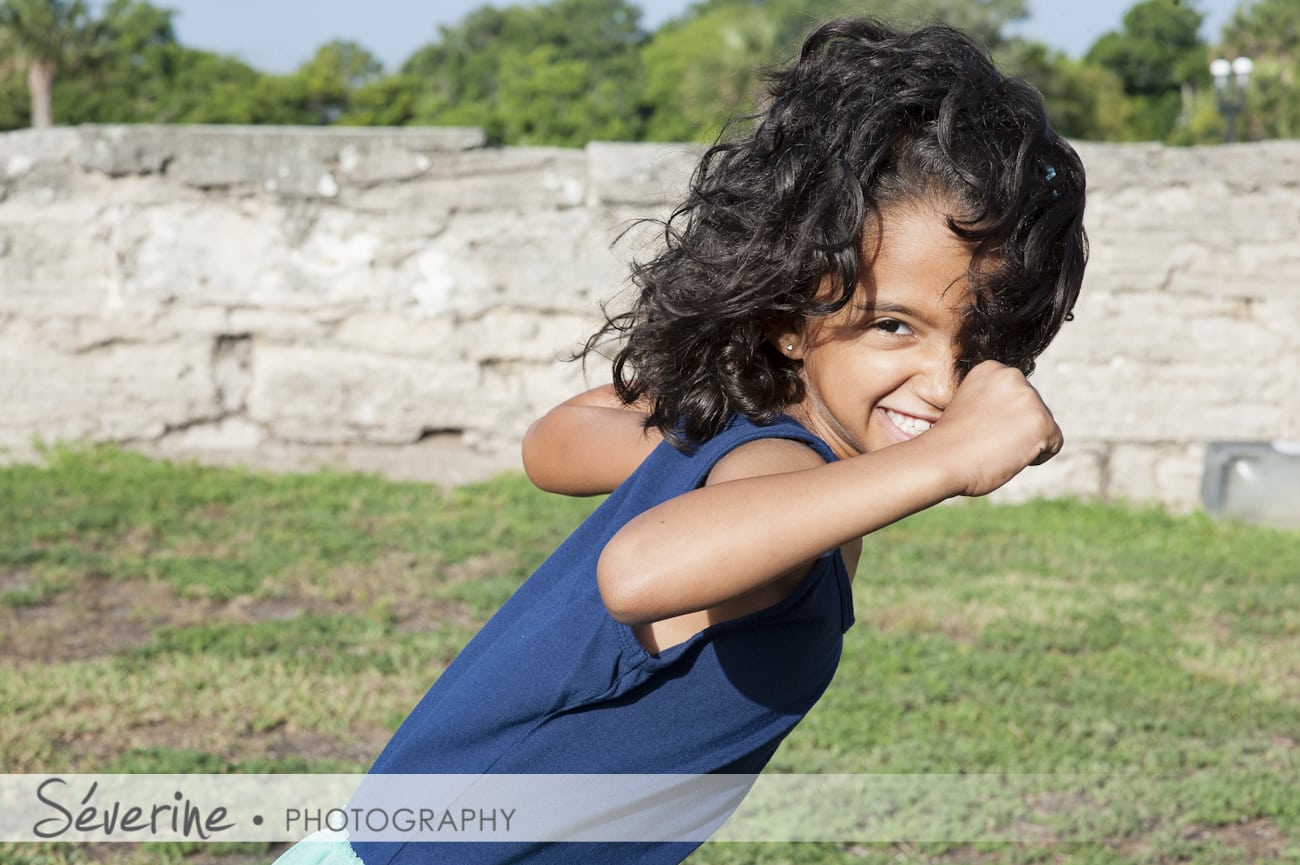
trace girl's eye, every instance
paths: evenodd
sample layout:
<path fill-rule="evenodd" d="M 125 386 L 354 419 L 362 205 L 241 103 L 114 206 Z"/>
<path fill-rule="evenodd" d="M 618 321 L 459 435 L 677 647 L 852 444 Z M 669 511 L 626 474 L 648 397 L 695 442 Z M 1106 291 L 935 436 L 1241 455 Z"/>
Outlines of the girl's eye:
<path fill-rule="evenodd" d="M 895 335 L 910 335 L 913 333 L 910 327 L 906 324 L 900 321 L 892 319 L 882 319 L 871 324 L 871 328 Z"/>

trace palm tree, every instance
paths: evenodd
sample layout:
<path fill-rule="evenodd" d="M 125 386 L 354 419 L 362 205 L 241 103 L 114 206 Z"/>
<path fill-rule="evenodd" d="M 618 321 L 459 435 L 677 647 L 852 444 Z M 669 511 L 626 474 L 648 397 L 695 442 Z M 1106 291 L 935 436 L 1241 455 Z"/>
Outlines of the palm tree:
<path fill-rule="evenodd" d="M 86 28 L 87 11 L 84 0 L 0 0 L 0 42 L 8 59 L 26 65 L 31 103 L 31 125 L 36 128 L 53 126 L 52 93 L 56 70 L 70 61 Z"/>

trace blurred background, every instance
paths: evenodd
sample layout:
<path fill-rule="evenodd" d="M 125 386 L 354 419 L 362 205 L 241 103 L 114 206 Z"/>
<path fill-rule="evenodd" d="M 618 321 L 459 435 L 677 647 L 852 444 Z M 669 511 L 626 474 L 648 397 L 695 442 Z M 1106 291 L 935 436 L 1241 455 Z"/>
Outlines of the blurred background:
<path fill-rule="evenodd" d="M 625 232 L 641 218 L 666 215 L 701 152 L 727 117 L 750 109 L 763 67 L 786 62 L 815 23 L 840 13 L 872 13 L 905 24 L 941 19 L 975 34 L 1005 68 L 1039 87 L 1056 127 L 1077 144 L 1088 171 L 1090 266 L 1076 321 L 1044 357 L 1034 378 L 1071 439 L 1067 453 L 1004 490 L 1011 499 L 1073 495 L 1299 521 L 1300 352 L 1300 143 L 1300 0 L 1110 0 L 1089 4 L 1018 0 L 577 0 L 519 3 L 304 0 L 0 0 L 0 156 L 0 461 L 39 458 L 40 442 L 116 443 L 158 455 L 287 470 L 339 467 L 454 485 L 517 467 L 519 436 L 541 411 L 609 375 L 603 363 L 564 363 L 600 323 L 601 304 L 626 302 L 627 259 L 651 253 L 655 232 Z"/>
<path fill-rule="evenodd" d="M 937 18 L 968 29 L 988 44 L 1007 71 L 1026 77 L 1042 91 L 1059 128 L 1072 139 L 1190 144 L 1220 141 L 1229 133 L 1252 140 L 1294 137 L 1300 129 L 1300 92 L 1293 86 L 1300 63 L 1300 0 L 1152 0 L 1075 3 L 1021 0 L 641 0 L 555 0 L 514 5 L 467 0 L 350 2 L 191 0 L 155 4 L 144 0 L 4 0 L 0 8 L 0 130 L 56 123 L 199 123 L 349 125 L 465 125 L 483 127 L 491 144 L 577 146 L 590 140 L 692 141 L 710 138 L 722 117 L 748 103 L 758 67 L 788 59 L 813 22 L 847 11 L 915 21 Z M 1227 128 L 1237 115 L 1234 75 L 1212 76 L 1211 60 L 1247 58 L 1251 84 L 1241 130 Z M 49 110 L 37 104 L 53 91 Z"/>

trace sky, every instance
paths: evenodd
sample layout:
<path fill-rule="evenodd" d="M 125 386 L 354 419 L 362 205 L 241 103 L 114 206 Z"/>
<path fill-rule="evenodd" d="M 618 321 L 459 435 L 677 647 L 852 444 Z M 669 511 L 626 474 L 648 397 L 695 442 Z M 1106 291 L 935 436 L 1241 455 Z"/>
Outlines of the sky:
<path fill-rule="evenodd" d="M 159 0 L 154 4 L 177 11 L 174 22 L 179 40 L 186 46 L 233 55 L 266 72 L 288 73 L 310 58 L 318 47 L 337 38 L 356 41 L 380 58 L 389 71 L 395 70 L 417 48 L 436 39 L 438 25 L 453 25 L 473 9 L 490 4 L 485 0 L 213 0 Z M 1028 0 L 1032 17 L 1014 30 L 1077 57 L 1082 55 L 1097 37 L 1120 26 L 1123 14 L 1136 0 Z M 1202 35 L 1213 42 L 1239 0 L 1188 0 L 1207 16 Z M 644 10 L 643 25 L 650 30 L 687 9 L 693 0 L 634 0 Z M 492 0 L 491 5 L 513 5 L 505 0 Z"/>

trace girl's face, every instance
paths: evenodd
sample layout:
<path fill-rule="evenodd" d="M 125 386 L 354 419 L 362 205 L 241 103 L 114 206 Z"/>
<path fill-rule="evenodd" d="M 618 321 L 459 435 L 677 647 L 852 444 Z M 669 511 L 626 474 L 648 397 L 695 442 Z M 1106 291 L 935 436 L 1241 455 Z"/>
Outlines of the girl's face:
<path fill-rule="evenodd" d="M 877 230 L 866 231 L 860 280 L 850 303 L 834 315 L 808 320 L 799 332 L 780 334 L 779 350 L 802 363 L 801 374 L 806 396 L 787 411 L 828 444 L 839 458 L 848 458 L 922 435 L 942 415 L 958 383 L 959 332 L 970 293 L 966 285 L 974 248 L 953 235 L 946 225 L 946 214 L 933 205 L 917 203 L 884 210 Z"/>

